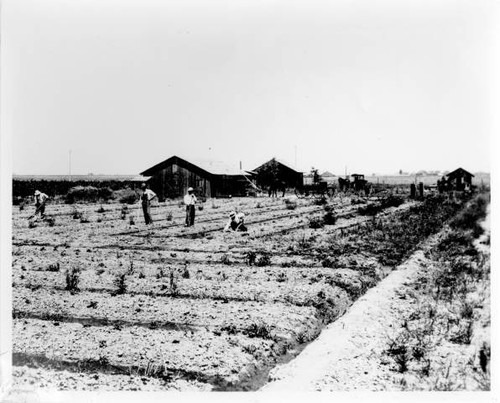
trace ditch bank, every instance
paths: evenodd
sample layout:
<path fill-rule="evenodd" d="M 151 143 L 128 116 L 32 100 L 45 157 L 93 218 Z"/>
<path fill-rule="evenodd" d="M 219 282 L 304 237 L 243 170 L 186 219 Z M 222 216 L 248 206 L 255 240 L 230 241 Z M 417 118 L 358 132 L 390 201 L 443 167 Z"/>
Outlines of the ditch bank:
<path fill-rule="evenodd" d="M 278 366 L 270 371 L 268 381 L 260 390 L 265 392 L 320 391 L 325 389 L 324 383 L 329 382 L 329 390 L 386 390 L 380 386 L 381 377 L 391 376 L 385 368 L 379 369 L 376 360 L 369 360 L 372 356 L 381 354 L 381 348 L 389 330 L 398 326 L 400 317 L 398 311 L 402 306 L 408 303 L 405 293 L 398 290 L 404 290 L 406 285 L 416 279 L 418 272 L 426 263 L 425 252 L 438 243 L 443 233 L 442 231 L 427 240 L 424 245 L 375 287 L 369 290 L 352 305 L 346 314 L 326 327 L 317 339 L 306 347 L 300 355 L 285 365 Z"/>

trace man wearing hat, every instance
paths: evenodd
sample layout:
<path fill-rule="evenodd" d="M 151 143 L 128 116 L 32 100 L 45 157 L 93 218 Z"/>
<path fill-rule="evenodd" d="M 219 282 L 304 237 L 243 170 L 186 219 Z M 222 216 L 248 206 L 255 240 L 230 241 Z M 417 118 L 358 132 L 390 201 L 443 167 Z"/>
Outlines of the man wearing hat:
<path fill-rule="evenodd" d="M 225 233 L 226 232 L 233 230 L 233 231 L 246 232 L 247 230 L 246 226 L 244 224 L 244 214 L 240 212 L 238 214 L 234 211 L 232 211 L 229 216 L 230 218 L 224 229 Z"/>
<path fill-rule="evenodd" d="M 195 215 L 195 205 L 197 201 L 197 199 L 195 195 L 194 194 L 194 190 L 191 186 L 187 189 L 187 193 L 184 197 L 184 203 L 186 206 L 186 227 L 194 225 Z"/>
<path fill-rule="evenodd" d="M 39 191 L 40 190 L 36 190 L 34 194 L 35 198 L 35 204 L 36 210 L 32 217 L 35 216 L 39 211 L 40 215 L 40 216 L 43 220 L 45 217 L 45 205 L 48 198 L 48 195 Z"/>
<path fill-rule="evenodd" d="M 152 190 L 148 189 L 147 185 L 144 183 L 142 183 L 141 188 L 143 192 L 141 196 L 142 206 L 146 225 L 150 225 L 153 221 L 151 217 L 150 211 L 151 201 L 153 199 L 157 196 L 156 195 Z"/>

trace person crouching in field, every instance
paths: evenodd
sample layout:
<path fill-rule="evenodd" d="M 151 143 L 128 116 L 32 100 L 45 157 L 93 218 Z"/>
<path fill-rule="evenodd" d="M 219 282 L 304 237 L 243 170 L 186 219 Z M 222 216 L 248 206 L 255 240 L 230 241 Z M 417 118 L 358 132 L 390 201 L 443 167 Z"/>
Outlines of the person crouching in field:
<path fill-rule="evenodd" d="M 45 217 L 45 210 L 46 202 L 49 197 L 44 193 L 43 193 L 38 190 L 36 190 L 34 194 L 35 198 L 35 205 L 36 209 L 34 214 L 30 218 L 34 217 L 35 216 L 40 212 L 40 216 L 43 220 Z"/>
<path fill-rule="evenodd" d="M 156 196 L 156 195 L 152 190 L 148 189 L 147 185 L 144 182 L 141 186 L 141 188 L 143 192 L 141 196 L 142 205 L 144 216 L 146 226 L 147 225 L 151 224 L 153 221 L 150 214 L 151 200 L 153 200 Z"/>
<path fill-rule="evenodd" d="M 244 213 L 240 213 L 236 214 L 233 210 L 233 212 L 231 212 L 229 216 L 230 218 L 224 229 L 225 232 L 231 231 L 246 232 L 247 230 L 246 226 L 244 224 Z"/>
<path fill-rule="evenodd" d="M 186 222 L 185 226 L 188 227 L 194 225 L 195 215 L 195 205 L 197 201 L 197 199 L 195 195 L 194 194 L 194 189 L 190 186 L 187 191 L 189 192 L 184 196 L 184 203 L 186 206 Z"/>

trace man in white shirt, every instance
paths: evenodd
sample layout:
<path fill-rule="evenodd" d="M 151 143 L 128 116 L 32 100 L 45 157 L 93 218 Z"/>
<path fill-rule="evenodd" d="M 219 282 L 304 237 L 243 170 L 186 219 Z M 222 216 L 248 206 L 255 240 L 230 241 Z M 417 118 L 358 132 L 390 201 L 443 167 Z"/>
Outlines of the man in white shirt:
<path fill-rule="evenodd" d="M 153 199 L 157 196 L 156 195 L 152 190 L 148 189 L 147 185 L 144 182 L 141 186 L 143 193 L 141 196 L 142 206 L 146 225 L 150 225 L 153 221 L 151 217 L 150 211 L 151 201 Z"/>
<path fill-rule="evenodd" d="M 194 189 L 191 187 L 188 188 L 188 192 L 184 197 L 184 203 L 186 206 L 186 227 L 194 225 L 195 213 L 195 205 L 197 201 L 197 199 L 195 195 L 194 194 Z"/>
<path fill-rule="evenodd" d="M 45 217 L 45 208 L 46 202 L 49 197 L 44 193 L 43 193 L 38 190 L 36 190 L 34 194 L 35 198 L 35 204 L 36 210 L 32 217 L 36 216 L 38 212 L 39 214 L 40 212 L 40 216 L 43 220 Z"/>

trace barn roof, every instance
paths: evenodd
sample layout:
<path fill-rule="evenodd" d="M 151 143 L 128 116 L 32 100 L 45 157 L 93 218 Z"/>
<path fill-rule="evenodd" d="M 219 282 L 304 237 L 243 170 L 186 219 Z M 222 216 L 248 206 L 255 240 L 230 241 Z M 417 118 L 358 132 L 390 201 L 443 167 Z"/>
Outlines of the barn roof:
<path fill-rule="evenodd" d="M 158 171 L 174 163 L 178 164 L 189 169 L 197 168 L 202 170 L 209 174 L 216 175 L 239 176 L 243 174 L 243 172 L 237 168 L 220 161 L 205 159 L 192 159 L 188 160 L 177 156 L 173 156 L 165 160 L 141 173 L 141 175 L 152 175 Z"/>
<path fill-rule="evenodd" d="M 460 167 L 453 171 L 445 175 L 446 177 L 451 178 L 449 177 L 454 177 L 460 175 L 464 175 L 462 174 L 468 175 L 472 177 L 474 177 L 474 175 L 464 169 Z"/>
<path fill-rule="evenodd" d="M 260 165 L 252 171 L 256 171 L 264 165 L 268 163 L 273 160 L 277 161 L 280 164 L 293 171 L 297 173 L 303 173 L 300 171 L 295 170 L 297 169 L 292 168 L 292 165 L 285 161 L 284 160 L 273 157 Z"/>
<path fill-rule="evenodd" d="M 332 177 L 336 176 L 332 173 L 328 171 L 324 171 L 324 172 L 320 174 L 320 176 L 325 177 Z"/>

